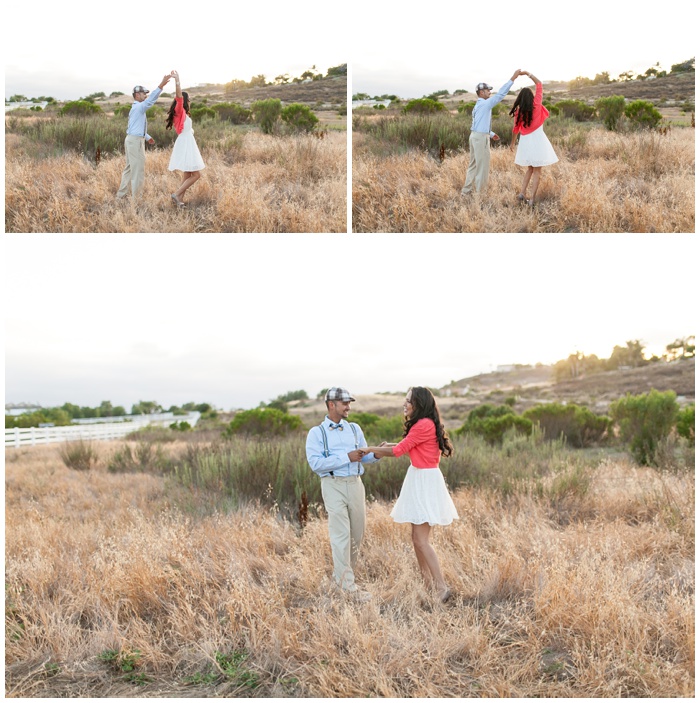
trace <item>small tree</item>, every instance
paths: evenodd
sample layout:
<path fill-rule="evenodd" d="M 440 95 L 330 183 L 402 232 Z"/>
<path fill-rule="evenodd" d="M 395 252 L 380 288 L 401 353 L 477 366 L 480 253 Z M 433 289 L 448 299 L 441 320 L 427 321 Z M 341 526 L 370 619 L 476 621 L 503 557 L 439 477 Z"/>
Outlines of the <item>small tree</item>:
<path fill-rule="evenodd" d="M 253 117 L 256 122 L 265 134 L 272 134 L 282 111 L 282 105 L 280 99 L 266 99 L 254 102 L 251 106 Z"/>
<path fill-rule="evenodd" d="M 625 101 L 624 96 L 613 96 L 599 98 L 596 102 L 595 106 L 599 116 L 602 120 L 608 130 L 616 132 L 620 118 L 624 115 Z"/>
<path fill-rule="evenodd" d="M 258 408 L 237 413 L 223 434 L 228 437 L 238 434 L 274 436 L 285 435 L 303 428 L 300 417 L 287 414 L 277 409 L 269 408 Z"/>
<path fill-rule="evenodd" d="M 249 121 L 251 116 L 251 110 L 248 109 L 236 103 L 220 103 L 213 106 L 214 109 L 220 120 L 230 121 L 233 124 L 243 124 Z"/>
<path fill-rule="evenodd" d="M 686 438 L 692 446 L 694 446 L 695 434 L 695 405 L 693 404 L 679 412 L 677 420 L 677 431 L 680 436 Z"/>
<path fill-rule="evenodd" d="M 637 100 L 628 104 L 625 108 L 625 115 L 636 127 L 653 129 L 661 122 L 662 118 L 661 114 L 650 101 Z"/>
<path fill-rule="evenodd" d="M 613 421 L 619 428 L 621 438 L 630 444 L 630 448 L 635 459 L 642 465 L 654 465 L 656 450 L 659 442 L 667 437 L 675 425 L 678 412 L 678 406 L 674 391 L 661 392 L 653 390 L 648 394 L 633 396 L 629 394 L 610 405 L 610 414 Z"/>
<path fill-rule="evenodd" d="M 282 109 L 280 114 L 282 121 L 295 131 L 302 132 L 310 132 L 318 125 L 319 120 L 310 108 L 306 105 L 299 103 L 292 103 Z"/>

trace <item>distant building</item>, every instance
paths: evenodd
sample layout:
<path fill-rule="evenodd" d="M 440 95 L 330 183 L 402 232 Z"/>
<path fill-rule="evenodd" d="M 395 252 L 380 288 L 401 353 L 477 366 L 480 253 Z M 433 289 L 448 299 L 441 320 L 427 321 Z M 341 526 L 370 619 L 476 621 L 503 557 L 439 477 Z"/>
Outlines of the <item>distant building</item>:
<path fill-rule="evenodd" d="M 23 403 L 18 403 L 14 404 L 10 403 L 5 405 L 5 415 L 16 416 L 28 413 L 36 412 L 42 410 L 42 407 L 37 404 Z"/>

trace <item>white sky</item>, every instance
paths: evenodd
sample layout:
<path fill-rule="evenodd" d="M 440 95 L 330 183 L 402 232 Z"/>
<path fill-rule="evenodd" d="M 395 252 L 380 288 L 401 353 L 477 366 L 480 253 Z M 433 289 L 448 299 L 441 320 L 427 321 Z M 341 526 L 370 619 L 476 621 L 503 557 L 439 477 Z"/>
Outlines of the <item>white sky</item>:
<path fill-rule="evenodd" d="M 664 70 L 695 56 L 697 44 L 697 25 L 689 18 L 691 3 L 650 9 L 637 2 L 610 0 L 588 0 L 584 3 L 568 4 L 552 0 L 529 3 L 506 1 L 492 5 L 483 3 L 480 10 L 469 4 L 440 0 L 417 6 L 415 12 L 407 6 L 361 1 L 359 11 L 368 20 L 353 41 L 351 56 L 353 75 L 352 91 L 373 95 L 395 94 L 403 98 L 420 97 L 438 90 L 464 89 L 473 92 L 478 82 L 485 81 L 499 89 L 519 67 L 529 71 L 542 80 L 570 80 L 578 76 L 592 77 L 607 70 L 613 78 L 626 71 L 642 72 L 659 62 Z M 531 84 L 529 79 L 520 77 L 514 87 Z"/>
<path fill-rule="evenodd" d="M 128 407 L 140 400 L 155 400 L 165 406 L 191 401 L 210 402 L 223 409 L 252 407 L 292 390 L 304 389 L 312 396 L 325 387 L 341 384 L 357 394 L 405 390 L 412 385 L 438 386 L 509 363 L 551 363 L 578 350 L 608 357 L 614 345 L 640 338 L 651 352 L 661 353 L 675 338 L 695 333 L 699 315 L 688 291 L 695 285 L 698 248 L 693 235 L 168 235 L 120 235 L 109 239 L 92 235 L 26 235 L 3 238 L 6 259 L 3 298 L 5 302 L 6 402 L 72 403 L 94 406 L 105 400 Z"/>
<path fill-rule="evenodd" d="M 294 78 L 315 64 L 317 72 L 325 74 L 329 67 L 349 62 L 343 26 L 328 9 L 305 8 L 290 2 L 199 3 L 179 0 L 142 0 L 138 3 L 104 6 L 91 0 L 68 0 L 62 3 L 34 4 L 13 0 L 3 11 L 5 31 L 3 38 L 5 57 L 5 97 L 21 94 L 31 97 L 49 95 L 61 100 L 74 99 L 96 92 L 130 92 L 136 83 L 151 89 L 156 87 L 164 75 L 174 69 L 179 71 L 184 87 L 205 83 L 225 83 L 235 78 L 247 80 L 262 73 L 270 80 L 286 72 Z M 326 20 L 328 28 L 320 28 L 314 15 Z"/>

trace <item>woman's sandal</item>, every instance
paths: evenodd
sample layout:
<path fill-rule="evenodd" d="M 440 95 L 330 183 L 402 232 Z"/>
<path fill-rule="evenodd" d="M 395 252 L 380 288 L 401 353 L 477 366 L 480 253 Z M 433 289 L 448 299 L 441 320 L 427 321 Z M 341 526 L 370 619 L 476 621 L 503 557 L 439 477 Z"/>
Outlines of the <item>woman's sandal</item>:
<path fill-rule="evenodd" d="M 175 204 L 179 207 L 185 207 L 185 203 L 179 200 L 175 194 L 171 194 L 171 198 Z"/>

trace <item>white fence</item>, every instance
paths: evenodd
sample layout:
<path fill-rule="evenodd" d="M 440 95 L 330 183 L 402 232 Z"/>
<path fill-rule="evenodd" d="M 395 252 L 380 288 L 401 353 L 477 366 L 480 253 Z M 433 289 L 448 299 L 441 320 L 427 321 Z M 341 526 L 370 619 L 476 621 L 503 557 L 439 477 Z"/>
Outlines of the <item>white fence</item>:
<path fill-rule="evenodd" d="M 186 422 L 194 428 L 200 417 L 200 412 L 193 412 L 186 415 L 180 415 L 164 417 L 145 416 L 133 419 L 129 422 L 100 423 L 50 427 L 14 428 L 5 429 L 5 448 L 81 440 L 108 440 L 121 438 L 132 432 L 147 426 L 167 426 L 175 422 Z"/>

